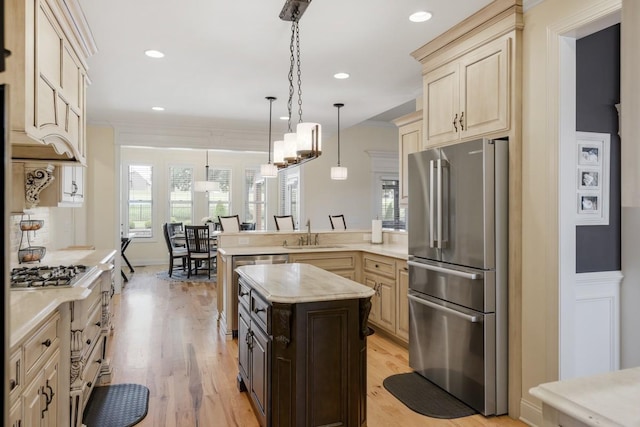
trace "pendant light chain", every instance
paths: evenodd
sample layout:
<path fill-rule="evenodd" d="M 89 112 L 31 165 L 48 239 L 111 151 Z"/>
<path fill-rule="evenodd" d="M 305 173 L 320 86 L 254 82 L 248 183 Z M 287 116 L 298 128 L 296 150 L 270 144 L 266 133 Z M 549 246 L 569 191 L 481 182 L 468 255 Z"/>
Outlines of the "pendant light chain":
<path fill-rule="evenodd" d="M 297 21 L 295 22 L 296 42 L 297 64 L 297 75 L 298 81 L 297 79 L 298 89 L 298 103 L 299 123 L 303 123 L 302 114 L 302 100 L 301 77 L 301 66 L 300 51 L 300 47 L 299 26 Z"/>
<path fill-rule="evenodd" d="M 337 126 L 338 132 L 337 131 L 338 136 L 337 139 L 338 145 L 338 159 L 337 166 L 340 167 L 340 109 L 342 105 L 338 104 L 336 104 L 338 111 L 338 115 Z"/>

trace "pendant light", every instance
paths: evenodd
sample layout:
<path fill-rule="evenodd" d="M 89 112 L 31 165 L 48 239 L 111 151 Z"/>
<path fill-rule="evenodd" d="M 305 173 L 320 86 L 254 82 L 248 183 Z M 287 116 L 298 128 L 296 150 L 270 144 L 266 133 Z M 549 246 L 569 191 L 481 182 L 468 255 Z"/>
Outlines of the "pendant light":
<path fill-rule="evenodd" d="M 205 177 L 205 181 L 195 181 L 194 186 L 194 192 L 209 192 L 215 190 L 215 182 L 209 180 L 209 169 L 208 154 L 208 150 L 206 150 L 206 156 Z"/>
<path fill-rule="evenodd" d="M 272 107 L 273 101 L 277 99 L 272 96 L 267 96 L 266 98 L 269 102 L 270 107 L 269 110 L 269 132 L 268 155 L 269 157 L 268 164 L 261 165 L 260 170 L 261 176 L 265 178 L 273 178 L 277 177 L 278 171 L 277 166 L 272 163 L 271 158 L 271 140 L 272 118 Z"/>
<path fill-rule="evenodd" d="M 342 167 L 340 163 L 340 109 L 345 105 L 342 103 L 335 103 L 334 105 L 338 110 L 338 119 L 337 124 L 338 130 L 337 135 L 337 139 L 338 157 L 337 166 L 331 168 L 331 179 L 336 180 L 346 180 L 348 175 L 348 171 L 346 167 Z"/>

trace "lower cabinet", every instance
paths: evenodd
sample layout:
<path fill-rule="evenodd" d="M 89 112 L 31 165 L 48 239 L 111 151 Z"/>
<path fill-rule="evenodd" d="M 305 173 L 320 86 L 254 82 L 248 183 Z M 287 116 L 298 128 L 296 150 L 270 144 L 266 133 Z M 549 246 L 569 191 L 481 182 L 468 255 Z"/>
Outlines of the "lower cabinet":
<path fill-rule="evenodd" d="M 239 284 L 238 361 L 239 365 L 238 388 L 247 392 L 256 417 L 262 427 L 279 426 L 366 426 L 366 330 L 366 317 L 369 299 L 361 299 L 284 304 L 280 303 L 268 303 L 264 297 L 241 278 Z"/>
<path fill-rule="evenodd" d="M 10 357 L 9 402 L 10 407 L 9 422 L 11 427 L 35 427 L 56 426 L 60 423 L 58 418 L 60 401 L 59 387 L 60 353 L 60 313 L 55 311 L 21 343 L 11 349 Z"/>
<path fill-rule="evenodd" d="M 354 281 L 360 282 L 360 256 L 359 252 L 351 251 L 343 252 L 325 252 L 295 253 L 289 253 L 289 263 L 303 263 L 310 264 Z"/>
<path fill-rule="evenodd" d="M 397 261 L 397 277 L 396 281 L 397 287 L 397 299 L 396 322 L 396 329 L 395 333 L 397 337 L 406 342 L 409 340 L 409 302 L 408 298 L 409 282 L 409 277 L 407 263 L 406 261 Z"/>
<path fill-rule="evenodd" d="M 372 306 L 371 313 L 369 319 L 370 323 L 381 327 L 391 334 L 396 334 L 396 260 L 392 258 L 369 254 L 363 255 L 363 274 L 364 278 L 363 283 L 373 289 L 375 293 L 371 300 Z"/>

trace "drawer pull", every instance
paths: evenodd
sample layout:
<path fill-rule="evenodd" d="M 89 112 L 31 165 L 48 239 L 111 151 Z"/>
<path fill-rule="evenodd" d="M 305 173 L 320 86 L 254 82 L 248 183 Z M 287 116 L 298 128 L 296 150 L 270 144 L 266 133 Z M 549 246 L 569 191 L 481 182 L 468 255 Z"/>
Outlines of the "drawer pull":
<path fill-rule="evenodd" d="M 86 344 L 89 345 L 91 344 L 91 339 L 87 339 Z"/>
<path fill-rule="evenodd" d="M 87 385 L 88 387 L 92 387 L 92 382 L 88 382 Z"/>
<path fill-rule="evenodd" d="M 46 339 L 43 343 L 42 341 L 42 345 L 47 346 L 45 347 L 50 347 L 50 346 L 52 343 L 50 339 Z"/>
<path fill-rule="evenodd" d="M 266 308 L 254 308 L 254 313 L 256 313 L 256 314 L 260 312 L 266 311 Z"/>
<path fill-rule="evenodd" d="M 95 323 L 95 326 L 100 327 L 101 327 L 101 322 L 99 321 Z"/>
<path fill-rule="evenodd" d="M 102 363 L 102 359 L 98 359 L 94 362 L 100 364 Z"/>

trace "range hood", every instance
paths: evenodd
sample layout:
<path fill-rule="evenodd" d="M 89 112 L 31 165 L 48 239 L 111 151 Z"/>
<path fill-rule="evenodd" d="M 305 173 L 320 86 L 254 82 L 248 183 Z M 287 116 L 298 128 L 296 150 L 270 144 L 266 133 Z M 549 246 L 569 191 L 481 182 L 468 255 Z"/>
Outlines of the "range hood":
<path fill-rule="evenodd" d="M 42 140 L 36 140 L 30 137 L 26 133 L 13 131 L 10 133 L 11 151 L 11 157 L 13 161 L 37 161 L 55 164 L 69 164 L 86 166 L 86 157 L 77 151 L 77 149 L 64 138 L 57 135 L 48 135 Z"/>

